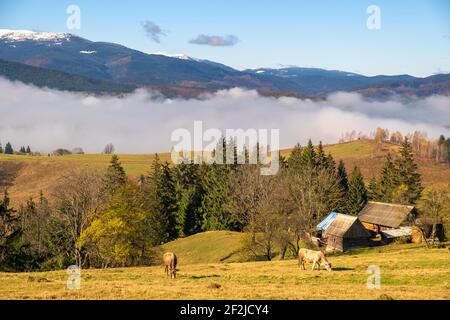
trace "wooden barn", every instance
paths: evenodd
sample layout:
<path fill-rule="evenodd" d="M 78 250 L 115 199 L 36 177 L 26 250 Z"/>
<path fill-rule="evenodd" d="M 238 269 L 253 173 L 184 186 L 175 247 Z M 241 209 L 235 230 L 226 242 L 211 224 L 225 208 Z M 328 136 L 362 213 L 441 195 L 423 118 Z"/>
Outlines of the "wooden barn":
<path fill-rule="evenodd" d="M 323 239 L 327 242 L 326 251 L 336 251 L 343 252 L 352 248 L 363 247 L 370 245 L 371 234 L 362 224 L 357 217 L 343 214 L 337 214 L 331 223 L 327 227 L 323 234 Z"/>
<path fill-rule="evenodd" d="M 369 202 L 358 215 L 359 220 L 363 223 L 365 227 L 379 234 L 385 230 L 400 228 L 402 226 L 412 226 L 417 215 L 417 211 L 415 207 L 411 206 L 376 202 Z"/>

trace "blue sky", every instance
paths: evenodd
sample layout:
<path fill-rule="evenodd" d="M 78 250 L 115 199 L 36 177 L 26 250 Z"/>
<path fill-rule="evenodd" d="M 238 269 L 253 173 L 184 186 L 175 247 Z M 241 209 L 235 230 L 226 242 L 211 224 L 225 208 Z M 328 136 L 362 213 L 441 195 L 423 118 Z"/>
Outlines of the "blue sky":
<path fill-rule="evenodd" d="M 39 31 L 71 32 L 92 40 L 115 42 L 149 53 L 156 52 L 183 53 L 194 57 L 208 59 L 226 64 L 239 69 L 288 65 L 344 70 L 368 75 L 383 74 L 411 74 L 419 76 L 426 76 L 440 72 L 450 72 L 450 0 L 372 0 L 310 1 L 288 0 L 281 1 L 269 0 L 196 0 L 147 1 L 131 0 L 126 1 L 90 0 L 0 0 L 0 28 L 17 29 L 29 29 Z M 219 36 L 233 35 L 240 40 L 235 44 L 228 46 L 211 46 L 189 43 L 201 34 Z M 66 9 L 72 3 L 81 8 L 81 30 L 67 30 L 66 23 L 67 18 Z M 365 26 L 369 15 L 365 12 L 369 5 L 378 5 L 381 10 L 381 30 L 370 30 Z M 147 36 L 141 24 L 150 20 L 165 32 L 159 44 Z"/>

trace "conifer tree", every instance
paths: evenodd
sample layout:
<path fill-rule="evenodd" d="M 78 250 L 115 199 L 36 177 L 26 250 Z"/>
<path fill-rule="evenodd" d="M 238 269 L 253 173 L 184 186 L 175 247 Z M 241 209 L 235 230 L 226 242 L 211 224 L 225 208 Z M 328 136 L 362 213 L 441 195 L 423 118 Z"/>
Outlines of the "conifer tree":
<path fill-rule="evenodd" d="M 314 147 L 312 143 L 311 138 L 308 142 L 307 146 L 304 149 L 302 153 L 302 164 L 307 167 L 312 168 L 316 166 L 316 155 Z"/>
<path fill-rule="evenodd" d="M 343 161 L 341 160 L 340 159 L 336 174 L 342 195 L 342 200 L 338 208 L 337 208 L 339 212 L 345 213 L 347 209 L 348 199 L 349 183 L 347 174 L 345 166 Z"/>
<path fill-rule="evenodd" d="M 298 170 L 300 170 L 303 162 L 302 153 L 302 149 L 300 145 L 301 144 L 296 144 L 291 153 L 287 161 L 287 163 L 289 170 L 293 171 Z"/>
<path fill-rule="evenodd" d="M 5 190 L 3 198 L 0 204 L 0 271 L 11 271 L 20 266 L 15 266 L 16 258 L 20 253 L 20 240 L 22 232 L 19 216 L 16 213 L 9 205 L 10 201 L 7 191 Z"/>
<path fill-rule="evenodd" d="M 406 192 L 405 196 L 409 204 L 414 204 L 420 199 L 423 188 L 421 184 L 421 176 L 418 170 L 417 164 L 415 163 L 412 148 L 410 144 L 406 138 L 405 141 L 401 144 L 400 153 L 400 158 L 396 160 L 397 174 L 397 188 L 404 186 L 403 188 L 406 188 Z"/>
<path fill-rule="evenodd" d="M 4 152 L 2 144 L 0 142 L 0 154 L 3 154 Z"/>
<path fill-rule="evenodd" d="M 104 184 L 105 190 L 107 195 L 112 195 L 116 193 L 119 188 L 125 185 L 127 179 L 125 171 L 121 164 L 117 155 L 113 155 L 111 159 L 110 164 L 107 169 L 107 171 L 104 180 Z"/>
<path fill-rule="evenodd" d="M 156 194 L 159 204 L 159 208 L 161 213 L 165 218 L 167 222 L 167 233 L 170 241 L 178 237 L 177 218 L 177 212 L 178 208 L 177 204 L 175 184 L 173 176 L 172 171 L 168 163 L 167 162 L 161 165 L 161 172 L 159 177 L 156 181 Z"/>
<path fill-rule="evenodd" d="M 347 213 L 353 215 L 357 215 L 367 203 L 367 191 L 365 187 L 363 176 L 359 168 L 355 166 L 350 176 L 349 181 L 348 199 L 347 206 Z"/>
<path fill-rule="evenodd" d="M 4 153 L 7 154 L 13 154 L 14 152 L 14 151 L 11 144 L 10 143 L 9 141 L 5 146 L 5 148 Z"/>
<path fill-rule="evenodd" d="M 328 168 L 330 163 L 329 164 L 329 159 L 328 159 L 326 154 L 325 153 L 322 142 L 320 141 L 318 148 L 317 146 L 317 151 L 315 157 L 316 158 L 315 162 L 318 167 L 323 168 Z"/>
<path fill-rule="evenodd" d="M 375 187 L 373 184 L 371 187 L 371 198 L 377 201 L 386 202 L 388 203 L 392 202 L 394 190 L 398 187 L 398 172 L 394 162 L 390 153 L 388 153 L 381 169 L 379 180 Z M 373 191 L 372 188 L 376 188 Z"/>
<path fill-rule="evenodd" d="M 31 150 L 30 146 L 27 146 L 26 151 L 27 154 L 31 154 Z"/>
<path fill-rule="evenodd" d="M 202 197 L 202 190 L 199 177 L 199 165 L 182 163 L 176 166 L 174 169 L 177 205 L 176 225 L 177 231 L 179 236 L 188 236 L 201 231 L 201 216 L 200 209 Z"/>
<path fill-rule="evenodd" d="M 200 211 L 202 215 L 202 230 L 204 231 L 221 230 L 234 229 L 235 225 L 227 208 L 229 190 L 228 177 L 230 170 L 229 166 L 215 164 L 211 165 L 202 165 L 201 176 L 203 195 Z"/>

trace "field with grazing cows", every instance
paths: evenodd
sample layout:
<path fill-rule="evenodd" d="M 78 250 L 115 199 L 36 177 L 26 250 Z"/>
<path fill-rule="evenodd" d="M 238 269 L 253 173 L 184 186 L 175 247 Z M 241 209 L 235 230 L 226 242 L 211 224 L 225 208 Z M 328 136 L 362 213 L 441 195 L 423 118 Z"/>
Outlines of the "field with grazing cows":
<path fill-rule="evenodd" d="M 334 272 L 303 270 L 298 269 L 296 260 L 237 263 L 227 262 L 227 256 L 238 248 L 239 234 L 223 232 L 211 232 L 180 240 L 165 246 L 178 251 L 179 262 L 177 278 L 173 281 L 165 276 L 163 266 L 132 268 L 82 270 L 81 290 L 69 290 L 66 286 L 68 275 L 65 271 L 30 273 L 0 273 L 0 299 L 450 299 L 450 250 L 446 248 L 425 249 L 422 245 L 400 244 L 357 250 L 344 254 L 329 257 Z M 371 264 L 379 266 L 381 273 L 381 288 L 369 290 L 367 286 L 368 276 L 368 268 Z M 211 241 L 217 246 L 204 246 L 199 250 L 189 245 L 199 243 L 207 239 Z M 218 241 L 214 242 L 214 236 Z"/>

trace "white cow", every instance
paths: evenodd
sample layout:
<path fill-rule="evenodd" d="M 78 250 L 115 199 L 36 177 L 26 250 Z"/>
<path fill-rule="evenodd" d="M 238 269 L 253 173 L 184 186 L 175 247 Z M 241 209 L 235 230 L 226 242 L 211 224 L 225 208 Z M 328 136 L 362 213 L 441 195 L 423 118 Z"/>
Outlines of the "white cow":
<path fill-rule="evenodd" d="M 330 272 L 332 269 L 331 270 L 331 265 L 326 258 L 323 252 L 306 249 L 300 249 L 299 252 L 298 257 L 299 267 L 303 269 L 304 270 L 306 270 L 305 265 L 306 262 L 313 264 L 312 269 L 312 270 L 316 270 L 315 269 L 316 264 L 319 271 L 320 269 L 320 264 L 324 265 L 325 269 Z"/>

